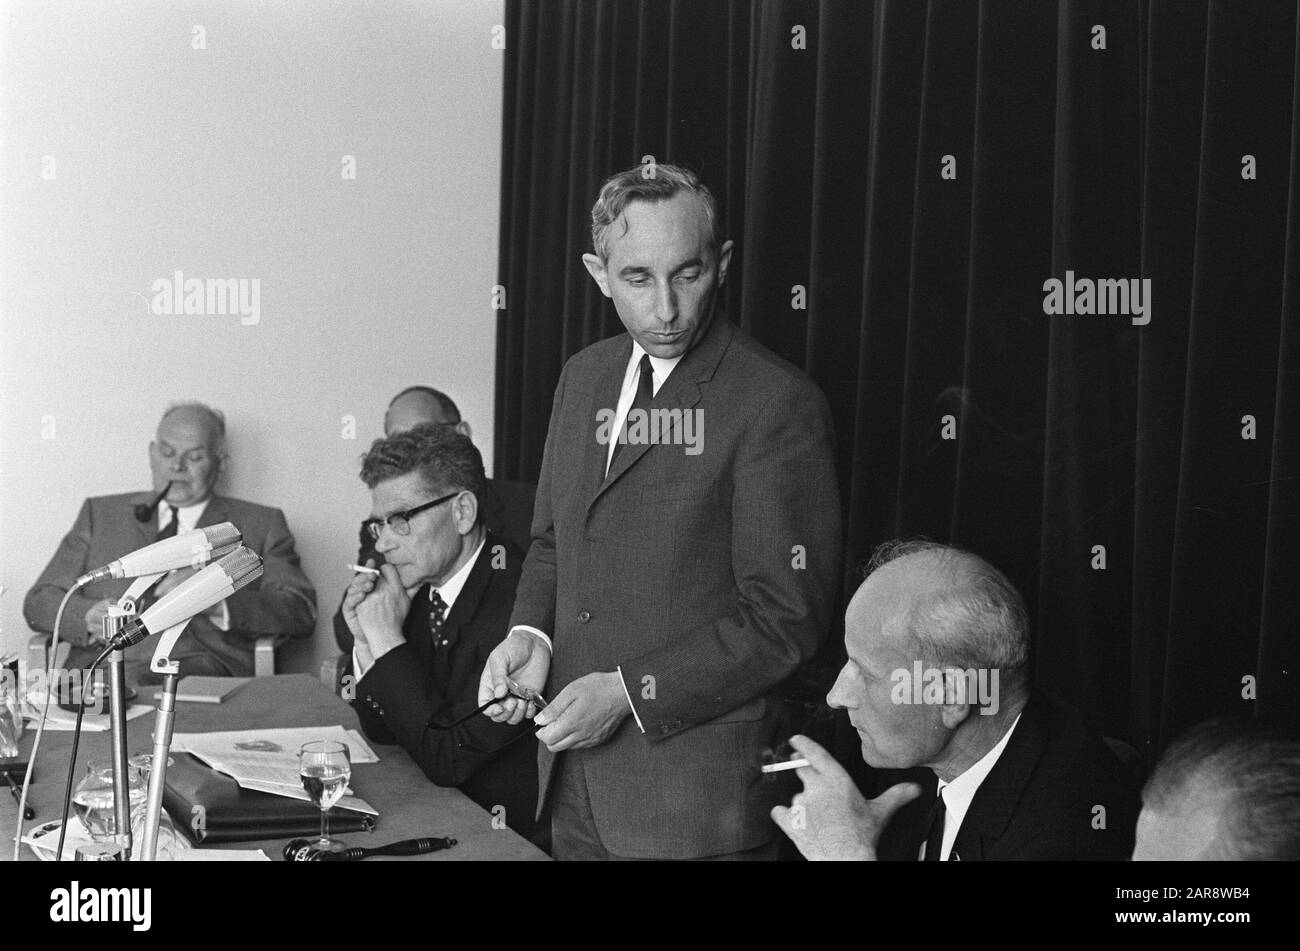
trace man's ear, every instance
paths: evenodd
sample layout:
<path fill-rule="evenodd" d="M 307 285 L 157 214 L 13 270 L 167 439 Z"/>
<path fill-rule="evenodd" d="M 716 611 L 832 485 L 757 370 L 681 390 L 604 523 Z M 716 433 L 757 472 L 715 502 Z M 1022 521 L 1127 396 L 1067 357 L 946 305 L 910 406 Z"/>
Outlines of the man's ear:
<path fill-rule="evenodd" d="M 466 535 L 471 531 L 476 521 L 478 508 L 477 498 L 473 492 L 464 491 L 454 500 L 456 528 L 459 534 Z"/>
<path fill-rule="evenodd" d="M 972 710 L 978 703 L 978 697 L 969 695 L 968 683 L 964 671 L 954 667 L 945 667 L 943 671 L 943 705 L 941 709 L 942 721 L 947 729 L 954 730 L 971 715 Z"/>
<path fill-rule="evenodd" d="M 591 276 L 606 297 L 612 297 L 606 263 L 597 255 L 593 253 L 582 254 L 582 261 Z"/>
<path fill-rule="evenodd" d="M 471 427 L 467 421 L 463 420 L 454 425 L 454 431 L 464 436 L 472 441 Z"/>
<path fill-rule="evenodd" d="M 732 240 L 726 240 L 720 248 L 718 259 L 718 283 L 720 287 L 724 282 L 729 269 L 734 243 Z"/>

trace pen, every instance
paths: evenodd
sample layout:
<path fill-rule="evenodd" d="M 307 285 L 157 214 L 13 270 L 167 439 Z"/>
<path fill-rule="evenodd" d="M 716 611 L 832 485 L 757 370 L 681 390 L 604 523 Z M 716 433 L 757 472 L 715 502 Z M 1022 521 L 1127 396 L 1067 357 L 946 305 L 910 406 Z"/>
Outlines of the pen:
<path fill-rule="evenodd" d="M 382 573 L 378 570 L 373 568 L 365 567 L 354 564 L 349 564 L 346 566 L 356 572 L 377 575 Z"/>
<path fill-rule="evenodd" d="M 773 773 L 805 767 L 809 765 L 809 761 L 803 758 L 799 758 L 781 762 L 769 764 L 764 764 L 761 768 L 762 773 Z"/>
<path fill-rule="evenodd" d="M 10 792 L 16 802 L 21 803 L 21 790 L 10 773 L 4 772 L 5 778 L 10 788 Z M 32 821 L 35 817 L 35 813 L 31 806 L 27 805 L 25 808 L 23 817 L 25 821 Z"/>

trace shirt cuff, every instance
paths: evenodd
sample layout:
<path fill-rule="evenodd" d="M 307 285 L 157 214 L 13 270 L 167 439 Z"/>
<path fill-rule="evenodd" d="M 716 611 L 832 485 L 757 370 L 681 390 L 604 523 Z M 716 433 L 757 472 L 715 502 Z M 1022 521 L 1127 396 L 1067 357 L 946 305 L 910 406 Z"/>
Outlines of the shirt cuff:
<path fill-rule="evenodd" d="M 363 678 L 373 665 L 374 661 L 363 664 L 355 644 L 351 653 L 353 673 L 357 681 Z"/>
<path fill-rule="evenodd" d="M 632 702 L 627 686 L 626 682 L 622 674 L 620 665 L 616 670 L 620 678 L 620 682 L 623 687 L 624 693 L 635 720 L 639 729 L 642 734 L 646 732 L 635 706 Z"/>
<path fill-rule="evenodd" d="M 525 625 L 516 625 L 510 629 L 510 634 L 520 631 L 531 633 L 543 641 L 549 652 L 553 653 L 553 644 L 549 636 L 540 630 L 531 626 Z"/>
<path fill-rule="evenodd" d="M 230 614 L 225 598 L 209 610 L 208 616 L 219 630 L 226 632 L 231 629 Z"/>

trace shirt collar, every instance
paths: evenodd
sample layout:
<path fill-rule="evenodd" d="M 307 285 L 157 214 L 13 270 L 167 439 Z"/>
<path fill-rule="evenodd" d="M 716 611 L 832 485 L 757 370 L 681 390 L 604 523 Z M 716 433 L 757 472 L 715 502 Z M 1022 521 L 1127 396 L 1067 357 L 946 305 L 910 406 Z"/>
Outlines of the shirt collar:
<path fill-rule="evenodd" d="M 439 588 L 430 585 L 430 600 L 435 591 L 440 595 L 449 612 L 467 581 L 473 566 L 477 561 L 487 539 L 487 535 L 484 531 L 483 537 L 471 556 L 460 569 Z"/>
<path fill-rule="evenodd" d="M 211 495 L 201 502 L 186 506 L 177 506 L 177 534 L 193 530 L 211 500 Z M 171 522 L 171 514 L 169 504 L 165 501 L 158 507 L 158 530 L 165 528 Z"/>
<path fill-rule="evenodd" d="M 938 792 L 943 795 L 945 813 L 943 857 L 948 855 L 955 840 L 961 824 L 979 787 L 995 765 L 1019 722 L 1021 714 L 1017 715 L 1011 726 L 994 746 L 979 760 L 951 782 L 938 781 Z"/>
<path fill-rule="evenodd" d="M 643 347 L 633 339 L 633 346 L 627 369 L 625 373 L 624 387 L 628 387 L 636 372 L 636 367 L 640 362 L 642 355 L 648 355 L 654 372 L 654 394 L 656 394 L 662 385 L 668 378 L 685 354 L 681 354 L 672 358 L 660 358 L 647 354 Z"/>

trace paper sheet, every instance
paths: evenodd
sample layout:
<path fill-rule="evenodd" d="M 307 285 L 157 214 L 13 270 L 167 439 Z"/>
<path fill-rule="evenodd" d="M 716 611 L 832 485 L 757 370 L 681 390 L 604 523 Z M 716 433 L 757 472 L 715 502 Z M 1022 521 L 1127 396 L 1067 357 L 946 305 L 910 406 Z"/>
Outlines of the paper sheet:
<path fill-rule="evenodd" d="M 357 731 L 335 725 L 326 727 L 285 728 L 174 735 L 171 750 L 190 753 L 220 772 L 230 776 L 243 788 L 309 801 L 299 773 L 298 752 L 305 743 L 316 740 L 336 740 L 347 745 L 352 765 L 376 763 L 380 760 Z M 346 794 L 338 803 L 340 807 L 378 816 L 378 812 L 365 801 Z"/>
<path fill-rule="evenodd" d="M 71 732 L 75 729 L 76 715 L 51 704 L 44 729 L 54 732 Z M 106 713 L 97 715 L 85 715 L 82 726 L 83 732 L 106 732 L 110 730 L 110 716 Z M 128 721 L 145 715 L 155 710 L 151 706 L 139 704 L 130 704 L 125 715 Z M 39 710 L 35 720 L 31 722 L 28 728 L 34 730 L 39 718 Z"/>

